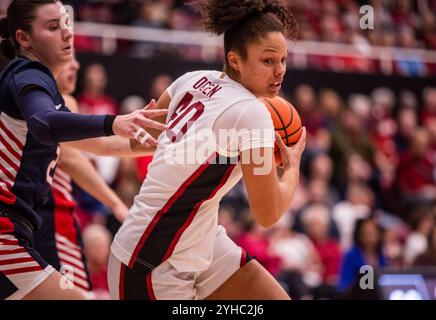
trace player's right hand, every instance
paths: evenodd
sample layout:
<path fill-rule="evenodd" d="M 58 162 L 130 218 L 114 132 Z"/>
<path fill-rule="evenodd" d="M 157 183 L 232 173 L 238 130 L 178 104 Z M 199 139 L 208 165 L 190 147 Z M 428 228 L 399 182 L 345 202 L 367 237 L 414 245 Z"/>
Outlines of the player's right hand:
<path fill-rule="evenodd" d="M 282 166 L 285 170 L 290 167 L 299 168 L 302 154 L 305 148 L 306 142 L 306 128 L 303 126 L 301 135 L 297 143 L 290 147 L 286 146 L 281 137 L 277 132 L 276 135 L 276 142 L 279 146 L 281 155 L 282 162 Z"/>
<path fill-rule="evenodd" d="M 163 131 L 167 129 L 167 126 L 159 122 L 151 120 L 152 119 L 159 116 L 166 115 L 168 111 L 167 109 L 154 109 L 156 105 L 156 101 L 153 99 L 147 106 L 142 109 L 138 110 L 126 115 L 117 116 L 114 121 L 113 126 L 113 132 L 117 135 L 126 138 L 135 139 L 145 146 L 150 147 L 157 146 L 157 141 L 152 136 L 148 134 L 145 128 L 151 128 Z"/>

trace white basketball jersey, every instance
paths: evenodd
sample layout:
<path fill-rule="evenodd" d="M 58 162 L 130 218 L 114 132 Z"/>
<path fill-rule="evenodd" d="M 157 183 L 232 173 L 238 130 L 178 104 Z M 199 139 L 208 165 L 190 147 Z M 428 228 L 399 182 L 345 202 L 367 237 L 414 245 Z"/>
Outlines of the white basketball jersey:
<path fill-rule="evenodd" d="M 265 122 L 272 128 L 272 123 L 269 113 L 260 101 L 243 86 L 219 71 L 199 71 L 186 74 L 174 82 L 167 90 L 171 98 L 167 120 L 168 130 L 158 137 L 158 146 L 148 170 L 148 175 L 135 199 L 129 215 L 117 234 L 112 245 L 112 252 L 123 263 L 131 267 L 137 261 L 152 270 L 166 259 L 178 270 L 189 272 L 206 270 L 212 260 L 212 249 L 216 233 L 219 201 L 243 176 L 237 152 L 232 154 L 218 147 L 214 139 L 209 139 L 216 120 L 228 109 L 236 104 L 240 106 L 250 105 L 250 108 L 259 108 L 261 115 L 252 119 L 253 127 L 264 126 Z M 274 137 L 272 132 L 272 138 L 266 140 L 261 146 L 273 147 Z"/>

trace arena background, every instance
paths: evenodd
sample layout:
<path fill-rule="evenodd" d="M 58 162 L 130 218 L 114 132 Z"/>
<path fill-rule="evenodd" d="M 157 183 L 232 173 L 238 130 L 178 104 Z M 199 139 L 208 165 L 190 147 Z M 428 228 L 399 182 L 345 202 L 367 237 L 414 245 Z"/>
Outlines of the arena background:
<path fill-rule="evenodd" d="M 223 201 L 220 213 L 220 221 L 234 240 L 262 263 L 280 282 L 294 299 L 436 299 L 436 0 L 379 0 L 369 1 L 343 0 L 308 0 L 302 1 L 286 1 L 300 23 L 299 40 L 289 42 L 288 72 L 283 87 L 283 95 L 296 106 L 308 131 L 308 142 L 303 161 L 301 182 L 291 210 L 275 227 L 266 230 L 255 224 L 250 217 L 243 185 L 238 185 Z M 74 8 L 77 58 L 81 64 L 76 94 L 83 113 L 123 112 L 143 106 L 150 98 L 157 98 L 170 82 L 187 71 L 222 68 L 221 41 L 200 32 L 199 16 L 180 1 L 134 0 L 88 1 L 64 1 Z M 106 264 L 111 238 L 118 226 L 108 209 L 77 188 L 76 196 L 80 203 L 77 213 L 82 225 L 88 262 L 97 297 L 107 300 Z M 126 160 L 99 157 L 92 159 L 101 174 L 127 204 L 131 204 L 146 174 L 146 166 L 150 159 Z M 356 223 L 361 218 L 370 219 L 378 228 L 379 243 L 374 248 L 364 231 L 358 244 L 353 239 Z M 369 264 L 373 269 L 360 269 L 353 257 L 357 246 L 375 255 L 377 260 Z M 366 11 L 358 12 L 365 4 L 373 8 L 374 29 L 362 29 L 360 23 Z M 0 17 L 9 1 L 0 0 Z"/>

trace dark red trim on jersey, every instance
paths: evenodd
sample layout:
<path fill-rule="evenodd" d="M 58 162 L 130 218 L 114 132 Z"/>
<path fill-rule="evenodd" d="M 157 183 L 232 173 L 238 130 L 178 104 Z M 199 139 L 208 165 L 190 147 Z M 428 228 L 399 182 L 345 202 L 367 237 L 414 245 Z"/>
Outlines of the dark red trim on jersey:
<path fill-rule="evenodd" d="M 163 215 L 167 213 L 171 208 L 176 201 L 183 195 L 189 185 L 190 185 L 209 167 L 210 163 L 217 155 L 213 154 L 210 158 L 195 171 L 180 187 L 155 216 L 147 227 L 136 247 L 132 256 L 129 262 L 129 268 L 132 268 L 136 260 L 141 249 L 142 249 L 145 242 L 148 238 L 152 232 L 156 225 Z"/>
<path fill-rule="evenodd" d="M 125 270 L 126 266 L 122 263 L 120 263 L 120 272 L 119 289 L 119 300 L 124 300 L 124 292 L 125 280 L 124 282 Z"/>
<path fill-rule="evenodd" d="M 159 265 L 172 254 L 184 231 L 189 227 L 202 204 L 214 197 L 220 188 L 226 183 L 237 163 L 234 159 L 220 157 L 216 152 L 188 178 L 161 209 L 156 214 L 138 242 L 128 266 L 123 267 L 123 285 L 120 278 L 120 291 L 124 290 L 121 294 L 124 299 L 157 299 L 152 289 L 151 274 L 154 268 Z"/>
<path fill-rule="evenodd" d="M 241 256 L 240 267 L 243 267 L 247 262 L 247 256 L 246 251 L 242 248 L 241 247 L 242 251 Z"/>
<path fill-rule="evenodd" d="M 225 183 L 236 165 L 230 158 L 220 157 L 218 153 L 215 153 L 188 178 L 166 204 L 155 216 L 143 235 L 140 241 L 136 247 L 128 266 L 132 269 L 137 259 L 150 265 L 150 272 L 155 267 L 162 263 L 173 251 L 182 234 L 190 224 L 194 218 L 201 204 L 213 197 L 216 193 Z M 222 163 L 220 160 L 226 160 Z"/>
<path fill-rule="evenodd" d="M 147 288 L 148 294 L 150 300 L 156 300 L 156 296 L 155 296 L 152 284 L 152 280 L 151 277 L 152 273 L 150 272 L 149 272 L 146 277 Z"/>
<path fill-rule="evenodd" d="M 173 252 L 175 247 L 184 231 L 188 228 L 194 218 L 200 207 L 204 202 L 213 198 L 220 188 L 225 184 L 229 177 L 235 166 L 236 165 L 231 165 L 227 170 L 223 176 L 223 177 L 219 184 L 212 192 L 208 198 L 201 201 L 196 204 L 192 210 L 188 218 L 183 226 L 178 230 L 169 247 L 163 259 L 164 260 L 168 259 L 171 255 Z"/>

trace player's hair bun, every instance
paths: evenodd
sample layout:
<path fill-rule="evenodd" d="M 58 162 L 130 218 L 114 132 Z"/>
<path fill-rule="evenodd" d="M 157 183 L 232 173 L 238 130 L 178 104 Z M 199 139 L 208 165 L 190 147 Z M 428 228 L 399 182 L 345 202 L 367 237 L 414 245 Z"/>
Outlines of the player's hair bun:
<path fill-rule="evenodd" d="M 296 23 L 293 17 L 285 7 L 281 3 L 279 0 L 199 0 L 197 1 L 189 1 L 190 6 L 199 11 L 203 18 L 202 22 L 206 31 L 219 35 L 233 29 L 244 22 L 257 15 L 270 13 L 276 16 L 283 26 L 283 30 L 289 32 L 292 37 L 295 37 Z"/>

